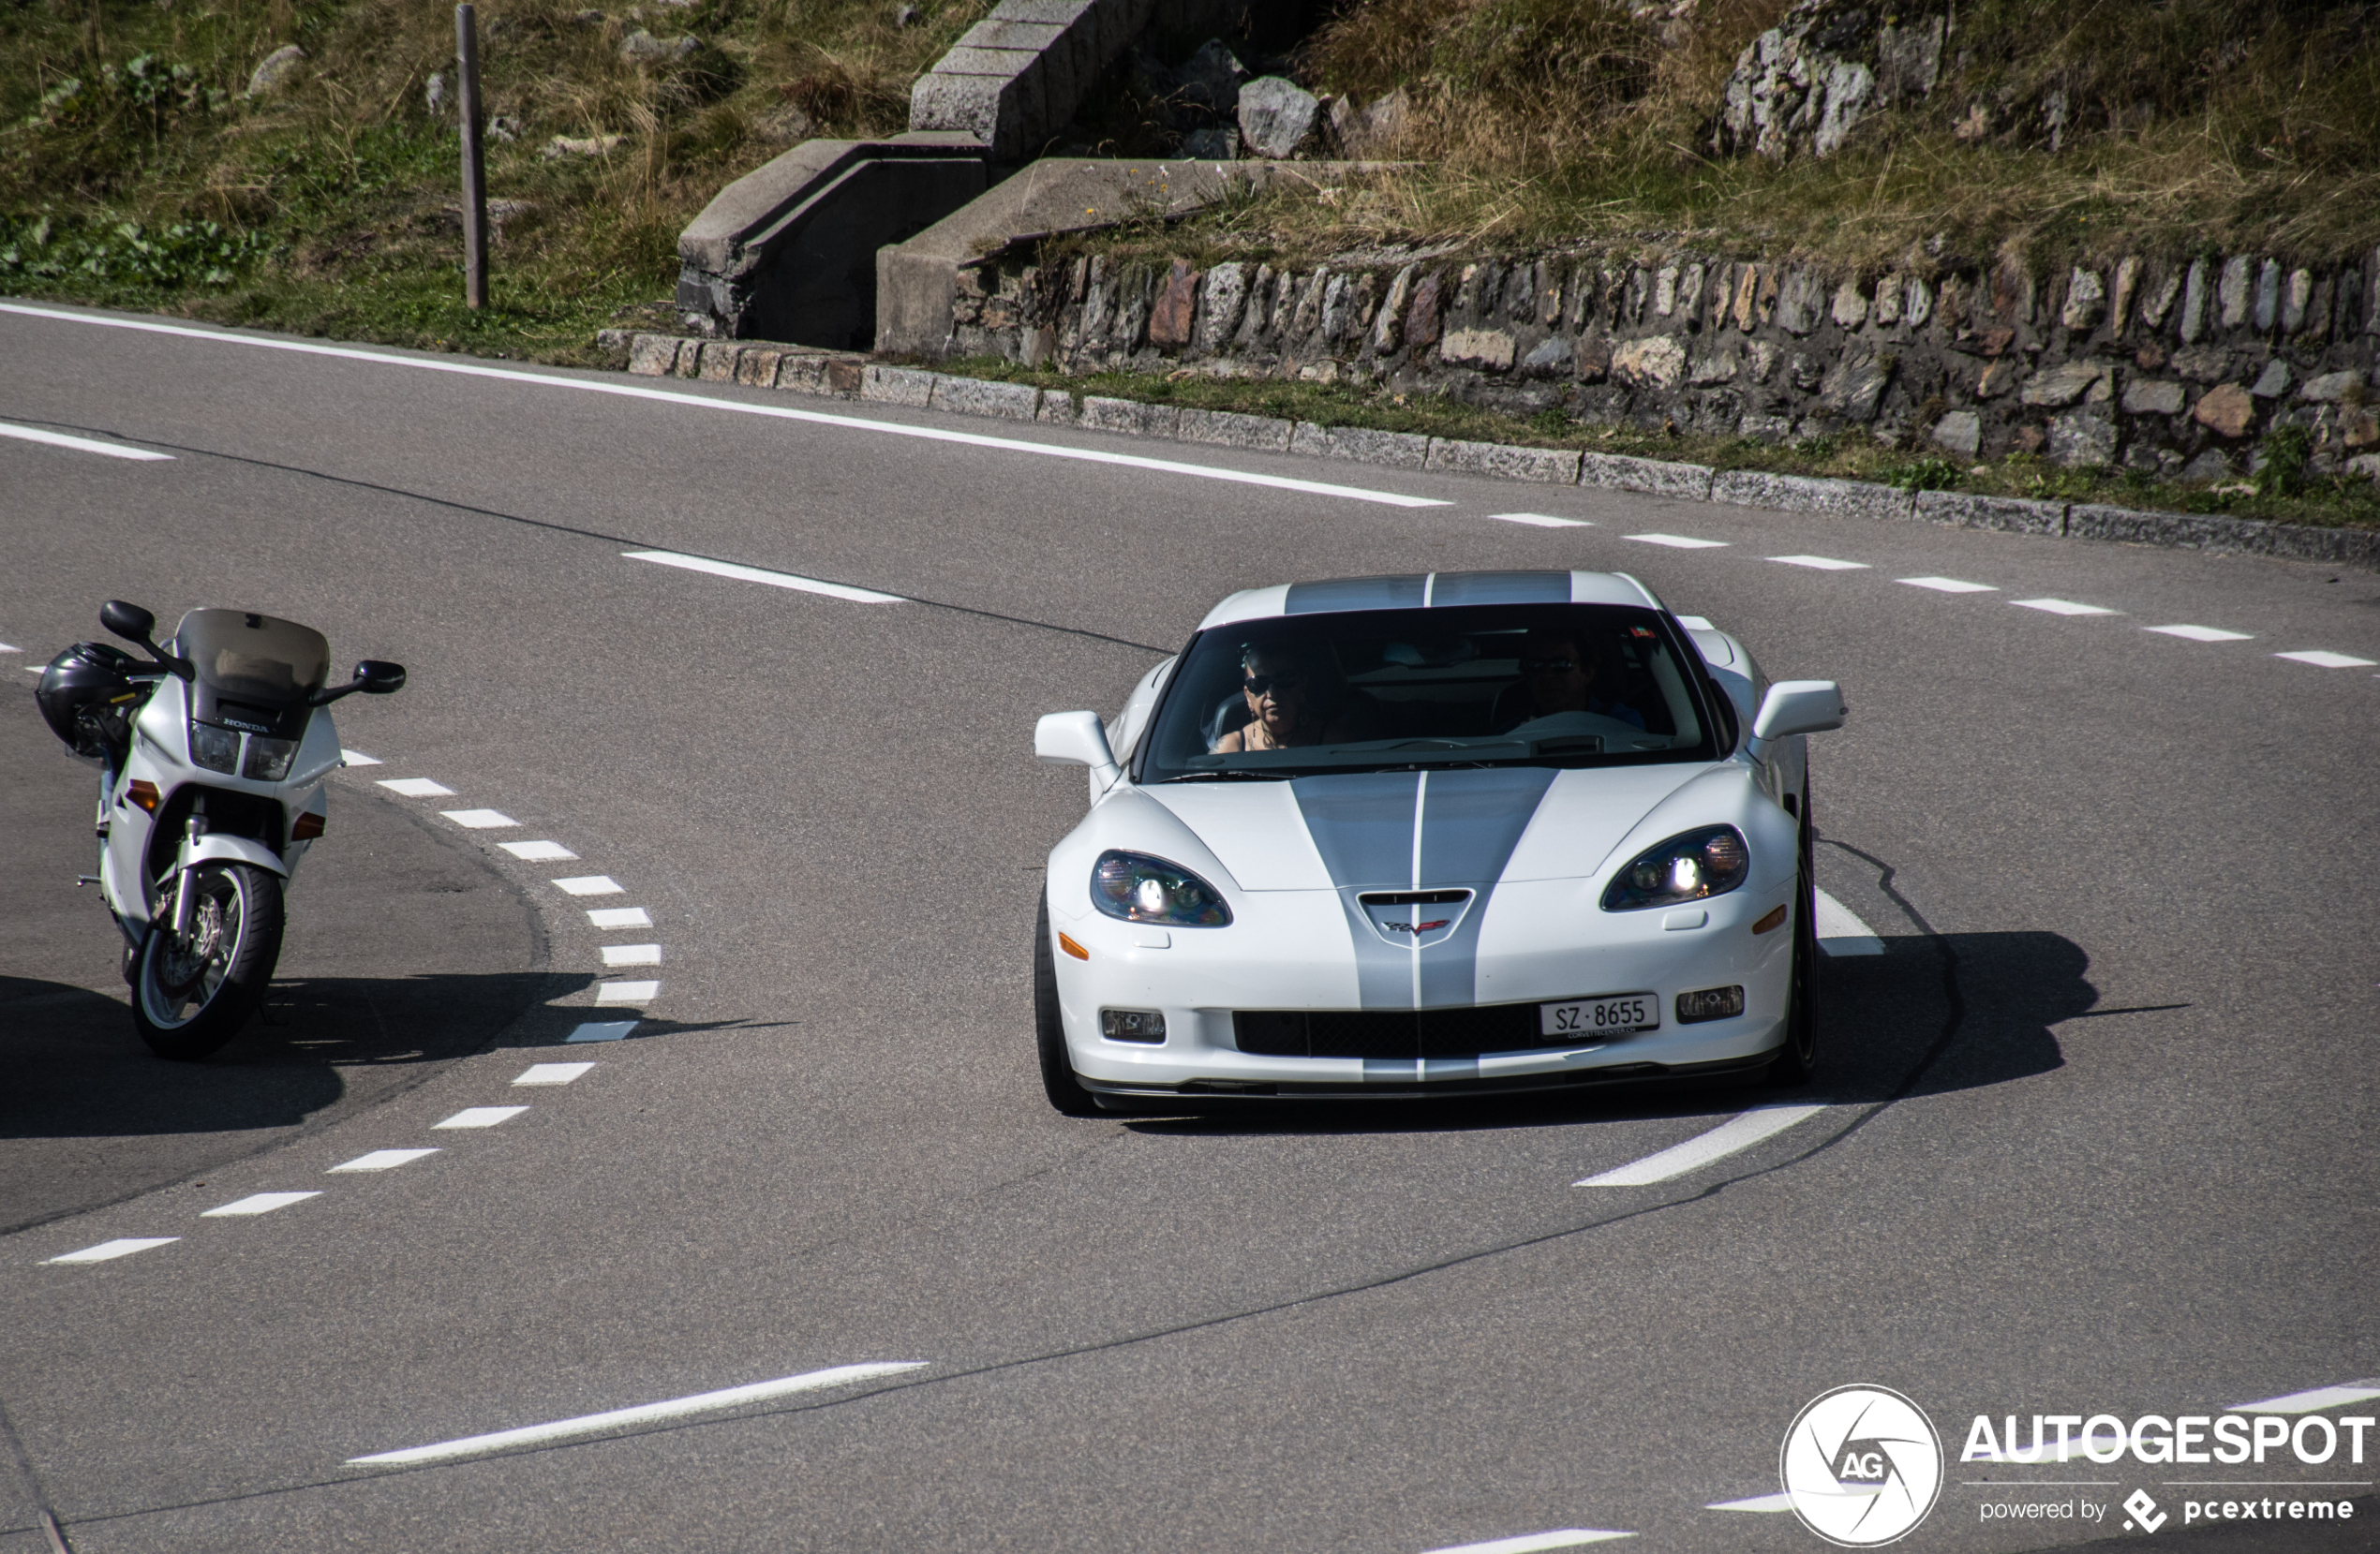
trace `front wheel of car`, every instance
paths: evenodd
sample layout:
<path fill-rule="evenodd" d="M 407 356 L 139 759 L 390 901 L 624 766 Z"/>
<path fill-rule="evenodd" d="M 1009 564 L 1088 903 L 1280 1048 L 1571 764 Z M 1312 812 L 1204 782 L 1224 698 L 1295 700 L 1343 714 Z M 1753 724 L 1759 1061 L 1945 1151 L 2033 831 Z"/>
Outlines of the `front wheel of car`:
<path fill-rule="evenodd" d="M 1056 1110 L 1068 1117 L 1087 1117 L 1098 1114 L 1093 1096 L 1079 1082 L 1071 1066 L 1060 1010 L 1050 922 L 1045 897 L 1037 911 L 1034 965 L 1034 1017 L 1039 1066 L 1048 1099 Z"/>
<path fill-rule="evenodd" d="M 1773 1086 L 1792 1087 L 1807 1083 L 1816 1067 L 1819 1013 L 1818 951 L 1815 918 L 1814 836 L 1807 786 L 1801 806 L 1800 857 L 1793 917 L 1793 941 L 1785 1042 L 1769 1066 L 1765 1078 Z"/>

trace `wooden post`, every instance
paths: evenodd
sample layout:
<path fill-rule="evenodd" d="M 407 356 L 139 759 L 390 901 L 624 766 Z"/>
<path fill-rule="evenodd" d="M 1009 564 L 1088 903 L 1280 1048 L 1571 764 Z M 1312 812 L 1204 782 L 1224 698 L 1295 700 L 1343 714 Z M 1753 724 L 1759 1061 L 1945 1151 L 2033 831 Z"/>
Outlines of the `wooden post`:
<path fill-rule="evenodd" d="M 483 127 L 474 6 L 459 3 L 455 10 L 462 155 L 463 200 L 462 204 L 467 305 L 473 310 L 484 309 L 487 300 L 487 252 L 482 131 Z"/>

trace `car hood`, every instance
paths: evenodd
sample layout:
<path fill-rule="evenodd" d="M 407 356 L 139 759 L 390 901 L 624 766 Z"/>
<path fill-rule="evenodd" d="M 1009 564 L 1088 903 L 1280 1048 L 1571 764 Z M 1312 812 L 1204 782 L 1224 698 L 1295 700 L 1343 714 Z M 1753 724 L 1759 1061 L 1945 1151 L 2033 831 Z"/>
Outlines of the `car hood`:
<path fill-rule="evenodd" d="M 1243 890 L 1413 890 L 1590 876 L 1651 809 L 1710 767 L 1703 762 L 1683 763 L 1580 769 L 1516 767 L 1324 775 L 1276 782 L 1166 784 L 1140 790 L 1193 831 Z"/>

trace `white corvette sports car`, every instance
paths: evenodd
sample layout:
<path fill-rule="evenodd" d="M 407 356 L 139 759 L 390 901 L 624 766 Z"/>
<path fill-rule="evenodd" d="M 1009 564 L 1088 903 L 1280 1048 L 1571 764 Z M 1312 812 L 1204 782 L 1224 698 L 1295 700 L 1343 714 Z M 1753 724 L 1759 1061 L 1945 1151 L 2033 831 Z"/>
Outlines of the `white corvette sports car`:
<path fill-rule="evenodd" d="M 1786 1084 L 1807 1076 L 1817 1044 L 1807 733 L 1840 727 L 1847 710 L 1833 681 L 1767 683 L 1744 646 L 1698 617 L 1677 617 L 1626 574 L 1544 571 L 1426 574 L 1294 584 L 1237 593 L 1212 610 L 1186 648 L 1143 678 L 1112 726 L 1087 711 L 1045 716 L 1035 733 L 1038 757 L 1091 768 L 1090 813 L 1050 853 L 1035 957 L 1039 1059 L 1051 1103 L 1070 1114 L 1204 1097 L 1376 1097 L 1490 1092 L 1759 1070 Z"/>

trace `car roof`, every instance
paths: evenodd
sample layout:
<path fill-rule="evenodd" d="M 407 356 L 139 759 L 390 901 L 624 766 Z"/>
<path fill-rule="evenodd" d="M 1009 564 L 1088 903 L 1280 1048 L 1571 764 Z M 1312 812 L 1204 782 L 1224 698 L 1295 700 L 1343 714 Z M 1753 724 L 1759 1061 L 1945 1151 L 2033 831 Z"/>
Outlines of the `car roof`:
<path fill-rule="evenodd" d="M 1219 602 L 1200 623 L 1199 630 L 1248 621 L 1310 614 L 1508 603 L 1584 603 L 1628 605 L 1663 609 L 1659 600 L 1639 581 L 1626 573 L 1544 570 L 1522 571 L 1436 572 L 1303 582 L 1243 590 Z"/>

